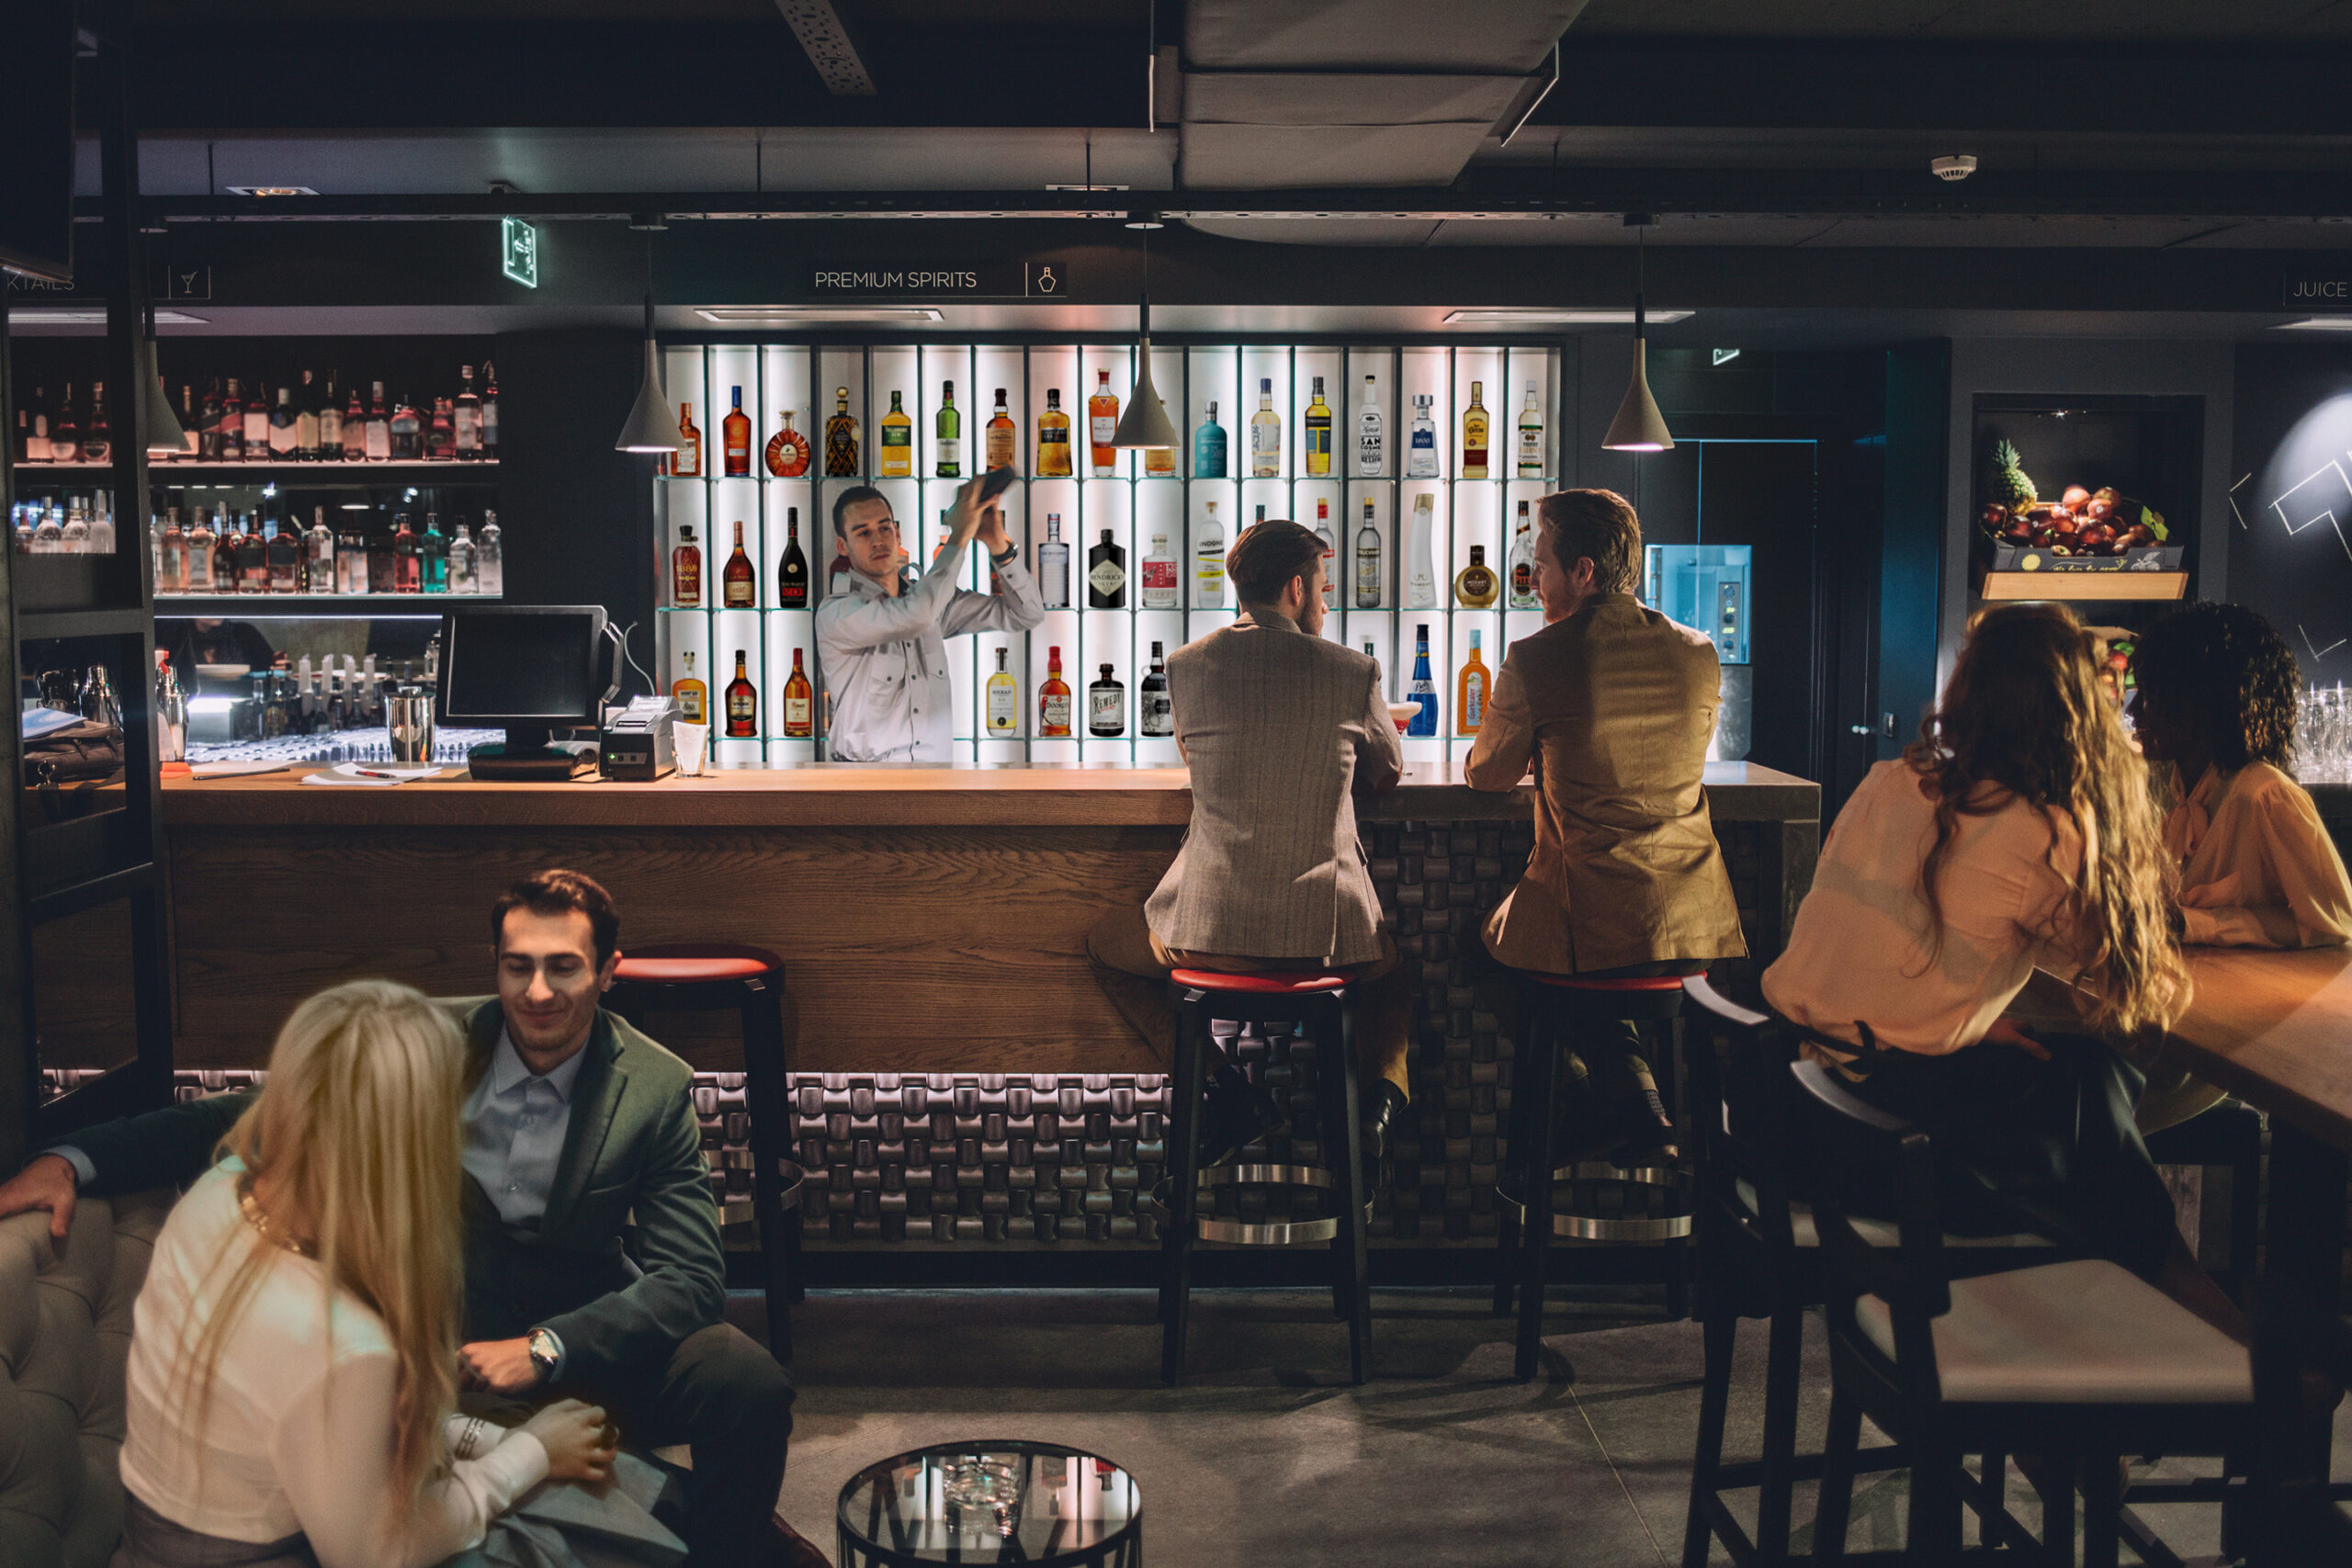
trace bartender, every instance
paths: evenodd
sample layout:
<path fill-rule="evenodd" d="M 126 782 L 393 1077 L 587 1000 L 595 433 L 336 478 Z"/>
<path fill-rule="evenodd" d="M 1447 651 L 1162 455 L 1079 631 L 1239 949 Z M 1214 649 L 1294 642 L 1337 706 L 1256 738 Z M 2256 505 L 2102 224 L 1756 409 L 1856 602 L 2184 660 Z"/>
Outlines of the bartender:
<path fill-rule="evenodd" d="M 166 646 L 169 660 L 186 690 L 194 693 L 199 666 L 243 666 L 249 671 L 266 671 L 272 667 L 277 654 L 265 635 L 246 621 L 216 618 L 180 619 Z"/>
<path fill-rule="evenodd" d="M 902 565 L 899 527 L 888 497 L 869 486 L 850 487 L 832 502 L 837 550 L 850 562 L 816 614 L 815 633 L 825 678 L 834 701 L 830 734 L 833 760 L 861 762 L 950 762 L 953 759 L 952 689 L 944 638 L 986 630 L 1026 630 L 1040 624 L 1045 611 L 1034 580 L 1021 563 L 995 499 L 980 501 L 980 478 L 961 486 L 948 516 L 946 544 L 919 578 Z M 967 548 L 976 536 L 989 550 L 998 591 L 985 595 L 954 586 Z"/>

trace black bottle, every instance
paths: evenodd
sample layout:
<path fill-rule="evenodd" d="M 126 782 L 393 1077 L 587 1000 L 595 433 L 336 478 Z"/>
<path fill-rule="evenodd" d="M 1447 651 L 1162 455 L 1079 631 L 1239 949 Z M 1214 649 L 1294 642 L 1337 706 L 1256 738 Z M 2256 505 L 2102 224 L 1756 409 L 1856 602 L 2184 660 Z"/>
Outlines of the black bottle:
<path fill-rule="evenodd" d="M 1114 665 L 1105 662 L 1100 666 L 1100 678 L 1088 688 L 1089 731 L 1091 736 L 1103 739 L 1117 738 L 1125 733 L 1125 694 L 1124 685 L 1114 678 Z"/>
<path fill-rule="evenodd" d="M 1124 549 L 1113 541 L 1113 529 L 1101 530 L 1100 542 L 1089 550 L 1088 608 L 1097 610 L 1114 610 L 1124 608 L 1125 604 L 1126 578 Z"/>
<path fill-rule="evenodd" d="M 1141 682 L 1139 693 L 1140 710 L 1139 733 L 1146 737 L 1169 737 L 1175 733 L 1162 644 L 1156 640 L 1151 646 L 1149 671 Z"/>
<path fill-rule="evenodd" d="M 803 611 L 808 607 L 809 584 L 808 561 L 798 539 L 797 506 L 787 510 L 787 544 L 779 561 L 777 607 Z"/>

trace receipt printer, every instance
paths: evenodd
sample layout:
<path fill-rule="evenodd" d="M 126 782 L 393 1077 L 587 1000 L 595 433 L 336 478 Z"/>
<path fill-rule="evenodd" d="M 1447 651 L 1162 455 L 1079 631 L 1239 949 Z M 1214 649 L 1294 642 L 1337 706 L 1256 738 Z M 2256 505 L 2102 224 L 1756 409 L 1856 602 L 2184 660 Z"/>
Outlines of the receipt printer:
<path fill-rule="evenodd" d="M 607 709 L 600 735 L 601 773 L 606 778 L 627 781 L 652 781 L 675 771 L 675 755 L 672 726 L 677 716 L 673 701 L 666 695 L 635 697 L 625 708 Z"/>

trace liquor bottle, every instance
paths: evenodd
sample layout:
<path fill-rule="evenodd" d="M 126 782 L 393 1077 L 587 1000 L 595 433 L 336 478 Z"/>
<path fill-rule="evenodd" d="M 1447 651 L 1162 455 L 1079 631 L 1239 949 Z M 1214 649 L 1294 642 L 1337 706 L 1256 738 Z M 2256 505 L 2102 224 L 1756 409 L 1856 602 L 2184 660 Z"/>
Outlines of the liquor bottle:
<path fill-rule="evenodd" d="M 396 461 L 418 461 L 424 458 L 424 423 L 415 408 L 403 393 L 394 403 L 388 425 L 390 459 Z"/>
<path fill-rule="evenodd" d="M 78 460 L 80 444 L 78 421 L 74 412 L 72 385 L 67 383 L 56 414 L 50 423 L 51 461 L 67 464 Z"/>
<path fill-rule="evenodd" d="M 183 588 L 188 593 L 212 593 L 220 591 L 215 575 L 215 549 L 217 541 L 200 507 L 193 512 L 191 526 L 187 537 Z"/>
<path fill-rule="evenodd" d="M 942 402 L 934 416 L 935 474 L 938 478 L 954 479 L 962 477 L 960 412 L 955 405 L 955 386 L 952 380 L 943 382 Z"/>
<path fill-rule="evenodd" d="M 1469 563 L 1456 576 L 1453 586 L 1458 605 L 1470 608 L 1490 608 L 1495 604 L 1499 585 L 1493 570 L 1486 565 L 1484 546 L 1475 545 L 1469 547 Z"/>
<path fill-rule="evenodd" d="M 1106 528 L 1101 531 L 1099 542 L 1089 550 L 1088 594 L 1089 609 L 1114 610 L 1124 608 L 1125 604 L 1125 550 L 1114 541 L 1114 530 Z"/>
<path fill-rule="evenodd" d="M 1046 609 L 1066 609 L 1069 607 L 1069 546 L 1060 539 L 1061 520 L 1058 513 L 1047 513 L 1046 541 L 1038 547 L 1036 558 L 1037 574 L 1041 603 Z"/>
<path fill-rule="evenodd" d="M 80 460 L 95 464 L 107 462 L 111 457 L 110 429 L 105 406 L 103 383 L 93 383 L 90 411 L 81 441 Z"/>
<path fill-rule="evenodd" d="M 1403 607 L 1409 609 L 1436 609 L 1437 586 L 1433 566 L 1433 522 L 1432 497 L 1426 492 L 1414 496 L 1411 527 L 1407 539 L 1405 580 L 1403 585 Z"/>
<path fill-rule="evenodd" d="M 725 735 L 731 739 L 755 739 L 757 735 L 757 693 L 747 673 L 747 654 L 739 649 L 736 652 L 736 673 L 724 691 L 725 716 Z"/>
<path fill-rule="evenodd" d="M 1146 737 L 1169 737 L 1174 734 L 1171 705 L 1166 671 L 1162 642 L 1155 640 L 1151 646 L 1149 671 L 1139 687 L 1139 733 Z"/>
<path fill-rule="evenodd" d="M 481 396 L 481 428 L 482 460 L 496 461 L 500 455 L 500 429 L 498 412 L 498 391 L 493 365 L 485 360 L 482 369 L 484 387 Z"/>
<path fill-rule="evenodd" d="M 787 739 L 813 739 L 813 689 L 805 673 L 802 649 L 794 648 L 793 667 L 783 690 L 783 736 Z"/>
<path fill-rule="evenodd" d="M 154 593 L 179 593 L 187 592 L 187 542 L 181 526 L 178 507 L 168 507 L 154 570 Z"/>
<path fill-rule="evenodd" d="M 461 518 L 456 524 L 447 549 L 447 592 L 453 595 L 473 596 L 479 593 L 478 547 L 470 536 L 469 526 Z"/>
<path fill-rule="evenodd" d="M 1273 478 L 1279 475 L 1282 452 L 1282 425 L 1280 418 L 1272 409 L 1272 385 L 1270 378 L 1261 378 L 1259 408 L 1250 423 L 1250 449 L 1252 478 Z"/>
<path fill-rule="evenodd" d="M 266 399 L 266 391 L 260 381 L 247 384 L 249 389 L 243 413 L 243 449 L 246 461 L 266 461 L 270 452 L 270 412 Z"/>
<path fill-rule="evenodd" d="M 314 523 L 304 537 L 301 588 L 304 592 L 322 594 L 335 592 L 335 536 L 326 525 L 323 506 L 315 506 Z M 472 545 L 468 542 L 469 571 L 470 575 Z"/>
<path fill-rule="evenodd" d="M 1369 610 L 1380 607 L 1385 582 L 1383 539 L 1375 523 L 1374 498 L 1366 497 L 1363 506 L 1363 521 L 1355 540 L 1354 602 L 1356 608 Z"/>
<path fill-rule="evenodd" d="M 217 460 L 228 462 L 241 461 L 245 457 L 243 404 L 237 378 L 228 378 L 227 391 L 219 403 L 213 425 Z M 59 450 L 61 425 L 70 415 L 71 384 L 66 388 L 66 401 L 61 404 L 58 418 L 51 423 L 52 456 Z"/>
<path fill-rule="evenodd" d="M 303 544 L 289 519 L 281 519 L 275 524 L 265 543 L 266 582 L 268 592 L 290 594 L 300 592 Z"/>
<path fill-rule="evenodd" d="M 1310 477 L 1327 477 L 1331 471 L 1332 413 L 1324 399 L 1323 378 L 1319 376 L 1313 378 L 1310 401 L 1305 412 L 1303 424 L 1306 446 L 1306 472 Z"/>
<path fill-rule="evenodd" d="M 266 440 L 271 461 L 285 462 L 298 460 L 300 435 L 300 417 L 293 402 L 291 388 L 282 386 L 277 389 L 277 402 L 270 414 Z"/>
<path fill-rule="evenodd" d="M 367 434 L 369 423 L 356 385 L 349 393 L 340 422 L 341 446 L 340 458 L 345 462 L 359 462 L 368 459 Z"/>
<path fill-rule="evenodd" d="M 1098 385 L 1088 404 L 1092 470 L 1095 478 L 1114 477 L 1116 472 L 1118 450 L 1114 445 L 1118 419 L 1119 400 L 1110 387 L 1108 369 L 1098 369 Z"/>
<path fill-rule="evenodd" d="M 1140 604 L 1146 609 L 1172 609 L 1178 607 L 1179 592 L 1177 561 L 1169 547 L 1168 536 L 1163 532 L 1150 536 L 1150 547 L 1141 565 Z"/>
<path fill-rule="evenodd" d="M 1017 683 L 1007 669 L 1008 649 L 1000 645 L 995 650 L 997 669 L 987 677 L 984 702 L 984 721 L 986 733 L 992 738 L 1012 737 L 1018 734 L 1019 725 Z"/>
<path fill-rule="evenodd" d="M 828 420 L 825 430 L 825 471 L 828 478 L 857 477 L 861 475 L 858 421 L 848 411 L 848 388 L 840 386 L 836 392 L 837 407 L 835 414 Z"/>
<path fill-rule="evenodd" d="M 1359 425 L 1357 456 L 1358 476 L 1363 478 L 1384 478 L 1385 462 L 1385 421 L 1377 401 L 1375 377 L 1365 375 L 1358 419 Z"/>
<path fill-rule="evenodd" d="M 994 410 L 985 427 L 985 469 L 1017 467 L 1017 426 L 1009 412 L 1006 389 L 996 389 Z"/>
<path fill-rule="evenodd" d="M 779 560 L 778 574 L 777 606 L 782 609 L 807 610 L 809 603 L 809 581 L 808 562 L 797 536 L 797 507 L 787 507 L 787 544 Z"/>
<path fill-rule="evenodd" d="M 315 427 L 312 442 L 315 461 L 337 461 L 343 457 L 343 413 L 337 392 L 337 372 L 331 368 L 327 375 L 322 394 L 312 415 Z"/>
<path fill-rule="evenodd" d="M 679 719 L 686 723 L 707 724 L 708 695 L 707 683 L 695 673 L 695 653 L 690 650 L 682 653 L 684 672 L 673 682 L 671 694 Z"/>
<path fill-rule="evenodd" d="M 418 542 L 421 591 L 430 593 L 447 593 L 448 590 L 447 563 L 447 536 L 440 530 L 436 513 L 428 512 L 426 526 Z"/>
<path fill-rule="evenodd" d="M 723 475 L 730 478 L 750 476 L 752 428 L 750 418 L 742 412 L 741 386 L 731 388 L 731 410 L 722 422 Z"/>
<path fill-rule="evenodd" d="M 669 476 L 673 478 L 702 478 L 702 434 L 691 418 L 692 402 L 682 401 L 680 405 L 678 449 L 669 457 Z"/>
<path fill-rule="evenodd" d="M 1466 479 L 1483 479 L 1488 477 L 1488 416 L 1482 400 L 1482 382 L 1474 380 L 1471 385 L 1471 401 L 1463 417 L 1463 454 L 1461 477 Z"/>
<path fill-rule="evenodd" d="M 1114 666 L 1108 662 L 1099 665 L 1100 678 L 1088 688 L 1089 732 L 1096 739 L 1117 738 L 1125 733 L 1125 693 L 1124 685 L 1114 678 Z"/>
<path fill-rule="evenodd" d="M 1041 683 L 1038 695 L 1039 736 L 1043 738 L 1069 738 L 1071 734 L 1071 692 L 1062 677 L 1061 652 L 1058 645 L 1050 646 L 1046 678 Z"/>
<path fill-rule="evenodd" d="M 1204 503 L 1206 515 L 1194 538 L 1194 608 L 1223 608 L 1226 587 L 1226 548 L 1223 526 L 1216 514 L 1217 502 L 1210 500 Z"/>
<path fill-rule="evenodd" d="M 378 594 L 390 594 L 396 592 L 398 572 L 393 546 L 395 535 L 388 531 L 380 539 L 370 541 L 368 547 L 368 592 Z"/>
<path fill-rule="evenodd" d="M 1058 389 L 1049 388 L 1046 393 L 1046 409 L 1038 418 L 1036 472 L 1041 477 L 1069 477 L 1072 473 L 1069 418 L 1060 408 Z"/>
<path fill-rule="evenodd" d="M 1417 625 L 1415 664 L 1406 699 L 1419 705 L 1419 712 L 1409 720 L 1406 733 L 1409 737 L 1433 737 L 1437 734 L 1438 714 L 1438 693 L 1430 671 L 1429 652 L 1429 626 L 1425 624 Z"/>
<path fill-rule="evenodd" d="M 62 554 L 62 513 L 52 504 L 50 509 L 42 513 L 32 533 L 30 554 Z M 234 571 L 234 555 L 232 551 L 232 581 Z"/>
<path fill-rule="evenodd" d="M 764 460 L 770 475 L 781 478 L 799 477 L 808 471 L 810 453 L 807 438 L 792 427 L 794 411 L 786 410 L 780 413 L 780 427 L 766 444 Z"/>
<path fill-rule="evenodd" d="M 1517 475 L 1521 479 L 1542 478 L 1544 472 L 1544 420 L 1538 405 L 1537 383 L 1531 379 L 1526 384 L 1525 401 L 1518 424 Z"/>
<path fill-rule="evenodd" d="M 477 556 L 478 592 L 483 596 L 503 596 L 503 534 L 493 511 L 484 511 L 481 528 L 476 541 Z"/>
<path fill-rule="evenodd" d="M 743 546 L 743 525 L 740 520 L 734 524 L 733 551 L 722 569 L 722 606 L 731 610 L 747 610 L 756 607 L 755 571 Z"/>
<path fill-rule="evenodd" d="M 1328 498 L 1318 498 L 1317 503 L 1317 513 L 1315 532 L 1321 544 L 1324 581 L 1321 592 L 1322 603 L 1327 611 L 1332 607 L 1336 592 L 1336 539 L 1329 523 Z"/>
<path fill-rule="evenodd" d="M 256 514 L 245 514 L 241 520 L 235 547 L 237 592 L 241 594 L 257 594 L 269 592 L 268 541 L 264 533 L 261 520 Z"/>
<path fill-rule="evenodd" d="M 473 386 L 473 367 L 469 365 L 461 365 L 461 389 L 453 406 L 452 423 L 455 456 L 460 461 L 480 461 L 483 458 L 481 401 Z"/>
<path fill-rule="evenodd" d="M 680 527 L 680 541 L 673 551 L 673 589 L 672 608 L 694 608 L 701 606 L 702 554 L 690 525 Z"/>
<path fill-rule="evenodd" d="M 1470 632 L 1469 650 L 1465 661 L 1457 672 L 1457 735 L 1476 736 L 1480 730 L 1490 685 L 1490 674 L 1481 657 L 1481 631 L 1474 628 Z"/>
<path fill-rule="evenodd" d="M 1533 536 L 1529 501 L 1522 499 L 1518 503 L 1513 540 L 1509 559 L 1509 608 L 1516 610 L 1541 608 L 1541 601 L 1537 590 Z"/>
<path fill-rule="evenodd" d="M 453 400 L 445 397 L 435 397 L 432 401 L 431 412 L 424 433 L 424 457 L 430 460 L 448 461 L 457 459 Z"/>
<path fill-rule="evenodd" d="M 37 387 L 29 410 L 30 417 L 21 454 L 22 460 L 29 462 L 51 461 L 50 437 L 51 420 L 46 400 L 45 388 Z M 20 416 L 28 411 L 20 410 Z"/>
<path fill-rule="evenodd" d="M 1416 394 L 1413 400 L 1415 412 L 1409 433 L 1408 458 L 1405 478 L 1439 478 L 1440 470 L 1433 420 L 1430 412 L 1433 399 L 1428 394 Z"/>
<path fill-rule="evenodd" d="M 893 389 L 890 395 L 890 409 L 880 423 L 879 435 L 880 441 L 879 476 L 894 478 L 910 477 L 912 465 L 912 420 L 902 409 L 900 390 Z"/>
<path fill-rule="evenodd" d="M 317 461 L 320 457 L 320 389 L 313 372 L 307 369 L 302 372 L 295 410 L 295 431 L 293 457 L 298 461 Z"/>
<path fill-rule="evenodd" d="M 95 513 L 91 519 L 88 547 L 91 553 L 107 555 L 115 554 L 116 537 L 110 497 L 102 494 L 97 500 Z M 1727 614 L 1725 632 L 1729 633 L 1732 629 Z"/>
<path fill-rule="evenodd" d="M 1223 479 L 1227 477 L 1227 438 L 1226 431 L 1217 421 L 1218 404 L 1214 399 L 1208 402 L 1204 418 L 1196 429 L 1193 443 L 1193 477 L 1197 479 Z"/>
<path fill-rule="evenodd" d="M 371 401 L 367 419 L 365 439 L 366 458 L 370 461 L 389 461 L 392 456 L 390 420 L 381 381 L 374 381 L 372 385 Z"/>

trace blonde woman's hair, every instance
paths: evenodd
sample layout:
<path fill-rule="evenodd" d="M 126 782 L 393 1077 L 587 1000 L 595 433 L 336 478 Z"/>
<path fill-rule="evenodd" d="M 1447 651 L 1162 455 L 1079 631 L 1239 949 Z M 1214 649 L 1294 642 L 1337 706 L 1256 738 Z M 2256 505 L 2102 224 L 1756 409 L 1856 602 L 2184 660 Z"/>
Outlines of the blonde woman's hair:
<path fill-rule="evenodd" d="M 277 1034 L 263 1092 L 221 1142 L 246 1168 L 240 1190 L 265 1175 L 311 1226 L 308 1247 L 330 1289 L 346 1290 L 381 1320 L 396 1356 L 394 1477 L 412 1501 L 445 1461 L 441 1425 L 455 1404 L 462 1294 L 461 1111 L 465 1046 L 456 1021 L 420 992 L 385 980 L 362 980 L 338 986 L 300 1003 Z M 240 1224 L 211 1271 L 229 1270 L 213 1309 L 182 1359 L 182 1399 L 194 1399 L 192 1428 L 201 1429 L 219 1359 L 238 1319 L 280 1254 L 251 1226 Z"/>
<path fill-rule="evenodd" d="M 1941 698 L 1904 755 L 1910 767 L 1936 789 L 1935 839 L 1921 869 L 1921 889 L 1939 946 L 1944 931 L 1939 883 L 1962 817 L 1989 815 L 2015 797 L 2071 821 L 2084 845 L 2081 869 L 2039 939 L 2064 934 L 2097 991 L 2087 1021 L 2101 1032 L 2124 1036 L 2169 1022 L 2188 996 L 2187 973 L 2166 923 L 2172 868 L 2165 853 L 2144 766 L 2125 734 L 2117 706 L 2102 691 L 2092 639 L 2070 611 L 2057 604 L 2028 604 L 1991 609 L 1973 624 Z M 2059 836 L 2053 818 L 2048 857 L 2056 870 Z"/>

